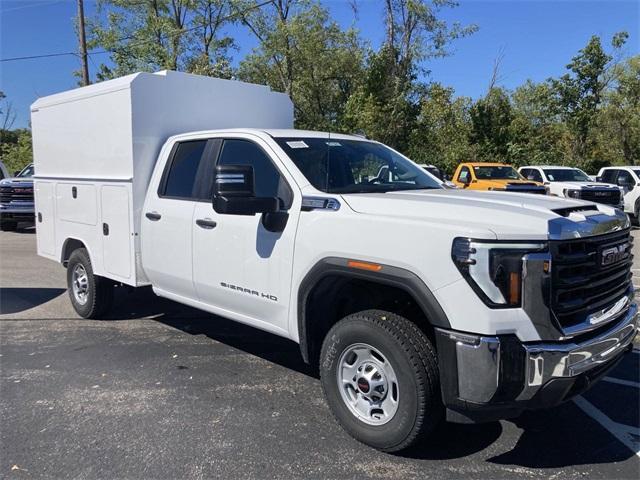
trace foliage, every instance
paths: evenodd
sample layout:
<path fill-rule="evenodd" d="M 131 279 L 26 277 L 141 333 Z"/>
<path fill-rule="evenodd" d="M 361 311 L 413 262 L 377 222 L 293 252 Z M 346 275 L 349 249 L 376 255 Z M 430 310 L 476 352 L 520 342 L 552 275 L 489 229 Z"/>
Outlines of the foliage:
<path fill-rule="evenodd" d="M 0 159 L 11 174 L 15 171 L 21 170 L 27 165 L 33 161 L 31 133 L 29 129 L 19 129 L 11 131 L 4 131 L 0 145 Z"/>
<path fill-rule="evenodd" d="M 241 80 L 268 85 L 275 90 L 287 93 L 293 99 L 297 128 L 330 129 L 341 123 L 346 102 L 358 84 L 363 72 L 363 50 L 355 30 L 343 31 L 336 22 L 331 20 L 328 11 L 319 4 L 305 1 L 282 0 L 261 9 L 252 10 L 241 17 L 242 21 L 259 41 L 259 45 L 239 65 L 238 76 Z"/>
<path fill-rule="evenodd" d="M 227 78 L 232 74 L 229 53 L 235 46 L 233 39 L 221 32 L 229 22 L 236 4 L 232 0 L 129 0 L 99 0 L 99 16 L 88 21 L 89 46 L 93 48 L 100 47 L 111 52 L 113 66 L 101 65 L 97 75 L 98 80 L 104 80 L 140 71 L 175 70 Z"/>

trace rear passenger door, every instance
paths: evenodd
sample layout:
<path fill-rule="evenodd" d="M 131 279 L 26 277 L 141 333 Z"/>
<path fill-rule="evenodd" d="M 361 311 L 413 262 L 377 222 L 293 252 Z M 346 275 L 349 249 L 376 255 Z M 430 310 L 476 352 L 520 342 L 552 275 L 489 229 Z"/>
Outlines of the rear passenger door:
<path fill-rule="evenodd" d="M 151 184 L 150 188 L 156 190 L 148 192 L 142 215 L 142 256 L 145 272 L 154 287 L 169 293 L 193 300 L 197 297 L 193 283 L 192 268 L 192 222 L 195 205 L 198 201 L 198 171 L 208 143 L 206 139 L 179 142 L 174 145 L 159 181 Z"/>

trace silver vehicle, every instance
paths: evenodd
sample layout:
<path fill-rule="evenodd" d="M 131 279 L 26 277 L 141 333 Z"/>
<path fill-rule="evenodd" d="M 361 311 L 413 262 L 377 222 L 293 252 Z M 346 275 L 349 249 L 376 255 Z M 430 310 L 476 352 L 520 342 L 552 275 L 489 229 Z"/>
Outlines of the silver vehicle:
<path fill-rule="evenodd" d="M 21 171 L 16 173 L 15 177 L 0 179 L 0 229 L 4 231 L 11 231 L 16 229 L 19 222 L 34 223 L 34 196 L 33 181 L 34 167 L 32 163 Z"/>

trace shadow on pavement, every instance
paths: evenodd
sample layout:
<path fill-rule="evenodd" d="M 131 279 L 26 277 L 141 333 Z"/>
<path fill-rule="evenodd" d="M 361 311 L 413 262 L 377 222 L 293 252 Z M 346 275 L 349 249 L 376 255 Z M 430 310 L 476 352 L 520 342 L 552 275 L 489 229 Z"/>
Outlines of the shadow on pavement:
<path fill-rule="evenodd" d="M 607 431 L 581 411 L 572 401 L 549 410 L 527 412 L 512 422 L 523 431 L 512 450 L 488 459 L 490 463 L 506 465 L 515 465 L 530 468 L 559 468 L 587 464 L 600 464 L 620 462 L 632 458 L 635 454 L 613 437 Z M 626 408 L 636 408 L 627 404 Z"/>
<path fill-rule="evenodd" d="M 559 468 L 577 465 L 614 463 L 629 459 L 634 454 L 615 439 L 604 429 L 580 410 L 571 401 L 552 409 L 527 412 L 517 419 L 509 421 L 521 431 L 514 447 L 509 451 L 487 458 L 485 462 L 502 465 L 512 465 L 530 468 Z M 304 363 L 301 357 L 298 345 L 291 341 L 236 322 L 203 312 L 156 296 L 150 288 L 140 289 L 130 292 L 125 288 L 117 289 L 115 307 L 107 320 L 113 321 L 149 317 L 166 325 L 192 335 L 204 335 L 218 342 L 314 378 L 318 378 L 317 370 Z M 402 457 L 427 460 L 442 460 L 462 458 L 481 452 L 495 443 L 503 434 L 503 423 L 498 422 L 476 425 L 464 425 L 442 422 L 426 441 L 403 453 Z M 634 408 L 631 404 L 617 402 L 618 407 L 612 404 L 610 408 Z"/>
<path fill-rule="evenodd" d="M 117 291 L 113 310 L 105 320 L 115 321 L 149 317 L 156 321 L 193 335 L 204 335 L 216 341 L 306 375 L 318 378 L 317 371 L 303 362 L 297 343 L 252 327 L 205 312 L 156 296 L 150 288 L 130 290 L 123 288 Z"/>
<path fill-rule="evenodd" d="M 48 302 L 67 291 L 61 288 L 6 288 L 2 287 L 0 290 L 0 314 L 15 314 L 30 309 Z"/>

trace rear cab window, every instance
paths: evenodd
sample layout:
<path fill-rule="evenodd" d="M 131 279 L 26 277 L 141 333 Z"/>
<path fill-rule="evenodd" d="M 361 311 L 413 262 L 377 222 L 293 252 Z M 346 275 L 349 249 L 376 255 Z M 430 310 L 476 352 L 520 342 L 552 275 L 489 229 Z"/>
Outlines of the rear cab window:
<path fill-rule="evenodd" d="M 159 197 L 164 198 L 184 200 L 194 200 L 197 198 L 196 191 L 196 185 L 197 175 L 201 160 L 207 144 L 207 140 L 205 139 L 177 143 L 174 147 L 170 161 L 167 163 L 159 189 L 158 193 Z"/>

